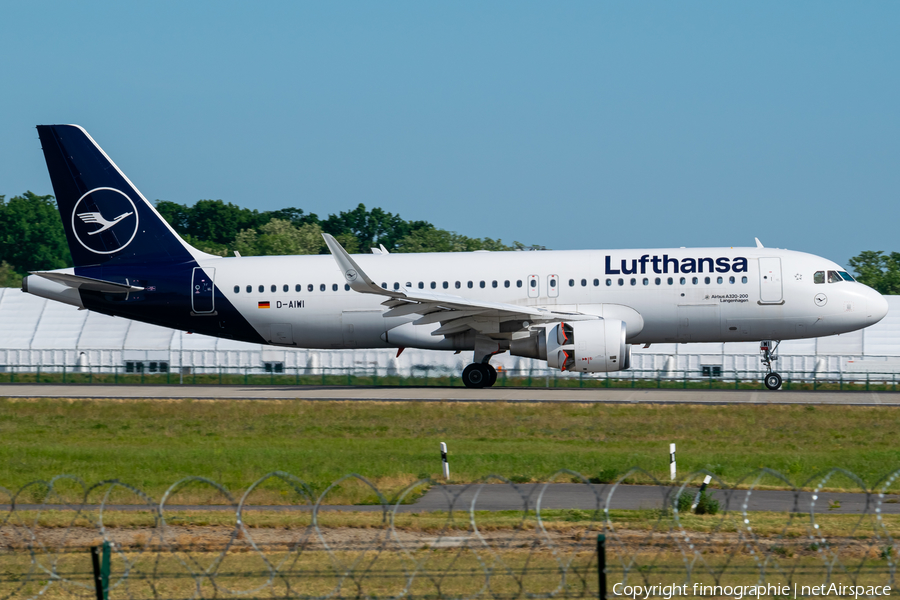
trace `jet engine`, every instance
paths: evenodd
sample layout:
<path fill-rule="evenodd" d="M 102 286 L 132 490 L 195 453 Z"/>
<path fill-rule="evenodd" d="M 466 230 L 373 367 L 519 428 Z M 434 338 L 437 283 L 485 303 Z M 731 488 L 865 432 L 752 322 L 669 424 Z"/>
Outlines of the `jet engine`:
<path fill-rule="evenodd" d="M 563 322 L 539 332 L 535 335 L 523 340 L 514 340 L 511 344 L 510 351 L 512 355 L 525 356 L 547 360 L 548 366 L 565 371 L 588 372 L 608 372 L 624 370 L 630 367 L 631 357 L 631 346 L 626 343 L 626 326 L 623 321 L 615 319 L 598 319 L 586 321 Z"/>

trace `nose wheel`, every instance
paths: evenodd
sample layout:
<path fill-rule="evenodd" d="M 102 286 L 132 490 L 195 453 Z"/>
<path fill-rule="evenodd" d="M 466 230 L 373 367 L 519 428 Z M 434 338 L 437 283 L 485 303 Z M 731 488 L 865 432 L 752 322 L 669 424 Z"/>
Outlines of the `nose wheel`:
<path fill-rule="evenodd" d="M 497 377 L 497 373 L 493 366 L 488 363 L 472 363 L 463 370 L 462 379 L 466 388 L 478 388 L 491 387 L 496 381 Z"/>
<path fill-rule="evenodd" d="M 761 359 L 762 364 L 766 367 L 767 373 L 764 379 L 764 383 L 767 389 L 772 390 L 778 390 L 782 384 L 782 376 L 776 372 L 775 373 L 772 365 L 777 359 L 777 349 L 780 343 L 779 341 L 763 340 L 760 345 Z"/>

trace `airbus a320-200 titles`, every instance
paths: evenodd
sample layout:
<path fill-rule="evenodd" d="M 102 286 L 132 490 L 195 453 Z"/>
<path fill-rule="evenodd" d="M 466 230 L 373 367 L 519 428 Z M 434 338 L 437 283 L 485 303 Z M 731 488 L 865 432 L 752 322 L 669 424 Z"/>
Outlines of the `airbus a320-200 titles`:
<path fill-rule="evenodd" d="M 828 259 L 805 253 L 762 247 L 684 249 L 392 254 L 382 247 L 371 254 L 350 256 L 332 236 L 323 236 L 331 255 L 266 257 L 218 257 L 197 250 L 182 240 L 83 128 L 75 125 L 37 126 L 75 268 L 31 273 L 23 282 L 23 291 L 82 308 L 172 328 L 256 343 L 305 348 L 415 348 L 473 352 L 473 360 L 461 374 L 467 387 L 491 386 L 497 378 L 490 358 L 502 352 L 546 361 L 550 368 L 586 373 L 628 370 L 632 345 L 671 342 L 719 342 L 760 341 L 768 388 L 777 390 L 782 380 L 772 367 L 779 340 L 825 336 L 853 331 L 876 323 L 887 314 L 886 299 Z"/>

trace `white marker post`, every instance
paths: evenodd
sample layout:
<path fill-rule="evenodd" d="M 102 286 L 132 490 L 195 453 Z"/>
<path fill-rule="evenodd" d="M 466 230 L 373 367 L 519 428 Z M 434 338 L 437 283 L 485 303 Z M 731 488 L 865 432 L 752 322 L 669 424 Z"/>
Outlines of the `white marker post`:
<path fill-rule="evenodd" d="M 449 480 L 449 466 L 447 454 L 447 447 L 445 443 L 441 441 L 440 446 L 442 463 L 443 475 L 445 480 Z"/>
<path fill-rule="evenodd" d="M 702 494 L 706 489 L 711 480 L 711 475 L 706 475 L 702 484 L 700 488 L 695 497 L 691 507 L 691 512 L 695 511 L 699 503 Z"/>
<path fill-rule="evenodd" d="M 676 443 L 670 443 L 670 476 L 672 481 L 676 480 Z"/>

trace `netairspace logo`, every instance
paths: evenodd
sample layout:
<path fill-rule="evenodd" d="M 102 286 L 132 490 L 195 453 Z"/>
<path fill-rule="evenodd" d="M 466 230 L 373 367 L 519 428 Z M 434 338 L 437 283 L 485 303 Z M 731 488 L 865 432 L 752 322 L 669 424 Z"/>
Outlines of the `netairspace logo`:
<path fill-rule="evenodd" d="M 868 597 L 891 596 L 891 586 L 876 586 L 846 585 L 838 583 L 824 584 L 816 586 L 774 584 L 743 586 L 704 585 L 699 583 L 678 585 L 679 584 L 645 586 L 616 583 L 613 587 L 613 595 L 631 598 L 635 600 L 661 597 L 667 600 L 677 597 L 729 597 L 738 600 L 745 598 L 759 598 L 777 596 L 794 598 L 812 596 Z"/>

